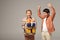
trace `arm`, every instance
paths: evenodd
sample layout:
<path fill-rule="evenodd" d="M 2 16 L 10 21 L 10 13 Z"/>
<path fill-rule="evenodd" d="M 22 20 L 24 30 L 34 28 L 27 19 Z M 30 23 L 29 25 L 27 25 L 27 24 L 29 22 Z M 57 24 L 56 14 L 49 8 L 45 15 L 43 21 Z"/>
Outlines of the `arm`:
<path fill-rule="evenodd" d="M 25 29 L 25 23 L 26 25 L 25 21 L 25 17 L 22 21 L 22 28 Z"/>
<path fill-rule="evenodd" d="M 40 5 L 38 8 L 38 15 L 42 20 L 44 17 L 41 13 L 40 9 Z"/>
<path fill-rule="evenodd" d="M 22 28 L 25 29 L 25 22 L 22 21 Z"/>
<path fill-rule="evenodd" d="M 51 14 L 52 12 L 51 16 L 52 20 L 53 20 L 56 14 L 54 7 L 49 3 L 48 6 L 51 10 Z"/>

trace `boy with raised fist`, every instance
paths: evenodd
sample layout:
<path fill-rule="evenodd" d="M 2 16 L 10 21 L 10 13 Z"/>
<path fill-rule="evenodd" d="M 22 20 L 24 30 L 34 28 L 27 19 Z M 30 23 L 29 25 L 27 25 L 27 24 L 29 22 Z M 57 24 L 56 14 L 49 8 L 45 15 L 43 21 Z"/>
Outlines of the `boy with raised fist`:
<path fill-rule="evenodd" d="M 43 14 L 41 14 L 41 11 L 40 11 L 41 7 L 40 6 L 38 6 L 38 15 L 42 19 L 41 32 L 42 32 L 42 38 L 43 40 L 51 40 L 51 34 L 52 34 L 52 32 L 54 32 L 55 31 L 54 24 L 53 24 L 53 21 L 56 14 L 55 10 L 51 3 L 48 3 L 48 5 L 47 5 L 50 8 L 50 10 L 48 8 L 46 8 L 43 10 Z M 51 15 L 50 15 L 51 12 Z M 51 10 L 51 11 L 50 11 Z"/>

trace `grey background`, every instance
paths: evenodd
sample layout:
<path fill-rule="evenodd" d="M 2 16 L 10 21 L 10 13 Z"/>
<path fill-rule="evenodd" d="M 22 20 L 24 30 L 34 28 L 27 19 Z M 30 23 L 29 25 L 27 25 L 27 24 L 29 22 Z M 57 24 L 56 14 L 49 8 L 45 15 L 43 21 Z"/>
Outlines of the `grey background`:
<path fill-rule="evenodd" d="M 24 40 L 24 35 L 23 34 L 24 32 L 22 28 L 21 23 L 22 18 L 24 18 L 26 14 L 25 15 L 25 11 L 28 9 L 31 9 L 33 13 L 33 16 L 36 18 L 37 22 L 37 31 L 35 36 L 35 40 L 41 40 L 41 31 L 40 33 L 41 20 L 37 15 L 37 6 L 40 5 L 41 5 L 41 10 L 43 10 L 46 6 L 47 8 L 46 4 L 50 2 L 50 4 L 51 2 L 54 7 L 56 11 L 56 16 L 54 22 L 56 31 L 53 33 L 52 38 L 52 39 L 56 40 L 60 40 L 60 0 L 0 0 L 0 40 Z"/>

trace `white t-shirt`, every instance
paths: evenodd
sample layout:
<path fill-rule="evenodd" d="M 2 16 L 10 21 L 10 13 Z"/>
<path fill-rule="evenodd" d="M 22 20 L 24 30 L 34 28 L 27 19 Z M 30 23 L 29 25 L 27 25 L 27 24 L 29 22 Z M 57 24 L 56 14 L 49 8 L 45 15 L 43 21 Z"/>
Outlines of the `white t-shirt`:
<path fill-rule="evenodd" d="M 44 18 L 43 24 L 43 28 L 42 31 L 48 31 L 46 24 L 46 19 L 48 18 Z"/>

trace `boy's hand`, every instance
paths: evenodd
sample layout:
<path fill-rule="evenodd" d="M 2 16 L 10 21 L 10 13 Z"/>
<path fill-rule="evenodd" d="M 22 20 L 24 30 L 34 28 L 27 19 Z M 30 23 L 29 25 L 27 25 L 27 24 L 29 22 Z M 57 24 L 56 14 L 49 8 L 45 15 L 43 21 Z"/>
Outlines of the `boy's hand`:
<path fill-rule="evenodd" d="M 51 3 L 49 3 L 46 5 L 50 8 L 53 7 Z"/>
<path fill-rule="evenodd" d="M 39 5 L 38 8 L 38 10 L 42 7 Z"/>

